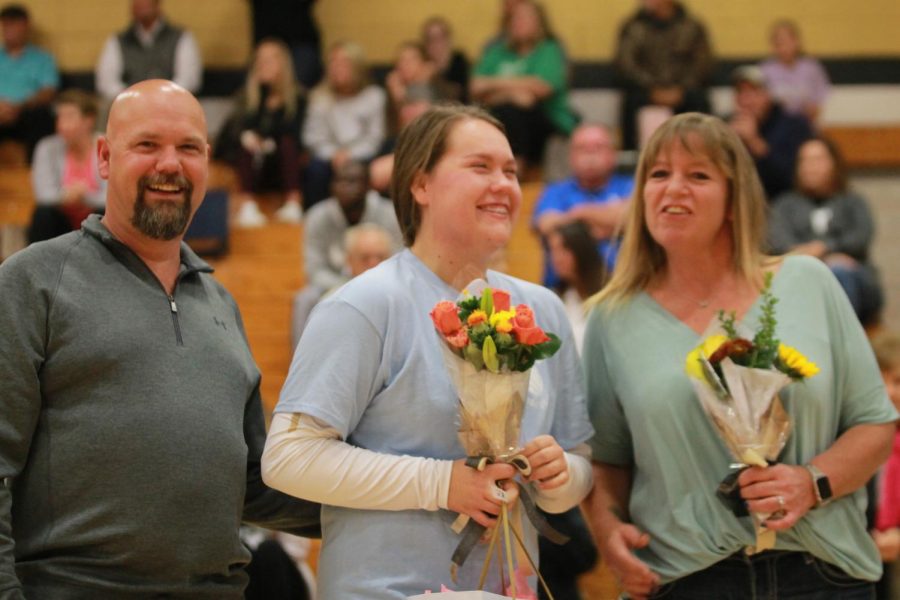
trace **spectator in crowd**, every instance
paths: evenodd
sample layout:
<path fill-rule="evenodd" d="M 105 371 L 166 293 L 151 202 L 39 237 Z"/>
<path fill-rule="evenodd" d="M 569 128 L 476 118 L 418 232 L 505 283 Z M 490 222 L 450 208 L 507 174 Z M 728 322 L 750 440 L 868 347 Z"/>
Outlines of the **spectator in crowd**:
<path fill-rule="evenodd" d="M 425 112 L 434 105 L 435 99 L 434 91 L 429 87 L 415 86 L 408 89 L 403 102 L 399 107 L 397 115 L 397 134 L 417 117 Z M 387 195 L 393 169 L 394 157 L 393 153 L 397 138 L 396 136 L 390 136 L 384 143 L 379 154 L 369 165 L 370 187 L 383 195 Z"/>
<path fill-rule="evenodd" d="M 374 222 L 365 222 L 348 227 L 343 236 L 343 248 L 345 263 L 341 274 L 346 274 L 348 281 L 386 260 L 398 250 L 397 240 L 392 231 Z M 296 348 L 310 314 L 312 310 L 318 302 L 342 285 L 344 281 L 330 289 L 324 290 L 314 285 L 306 286 L 295 295 L 292 307 L 291 348 Z"/>
<path fill-rule="evenodd" d="M 309 104 L 301 139 L 312 155 L 307 169 L 303 196 L 304 208 L 309 208 L 328 196 L 333 172 L 349 160 L 368 161 L 375 157 L 385 138 L 385 119 L 386 97 L 383 89 L 370 83 L 363 48 L 354 42 L 337 42 L 329 49 L 325 79 L 310 94 Z"/>
<path fill-rule="evenodd" d="M 615 238 L 622 222 L 633 187 L 633 177 L 615 173 L 617 157 L 612 135 L 607 127 L 597 124 L 585 124 L 578 127 L 572 135 L 569 154 L 569 162 L 572 174 L 568 179 L 547 186 L 536 204 L 532 220 L 532 227 L 541 237 L 545 250 L 543 284 L 555 289 L 561 282 L 548 253 L 547 237 L 561 225 L 577 221 L 584 221 L 589 227 L 601 255 L 611 271 L 616 257 L 617 245 Z"/>
<path fill-rule="evenodd" d="M 51 104 L 59 83 L 59 76 L 54 59 L 49 53 L 30 43 L 30 17 L 24 6 L 17 4 L 9 4 L 0 9 L 0 29 L 2 33 L 2 47 L 0 51 L 0 140 L 12 139 L 25 144 L 27 158 L 30 162 L 35 147 L 40 139 L 53 133 L 54 126 Z"/>
<path fill-rule="evenodd" d="M 767 197 L 770 202 L 780 194 L 792 188 L 797 152 L 801 145 L 813 136 L 812 129 L 806 117 L 788 114 L 772 96 L 768 88 L 768 83 L 762 70 L 756 65 L 746 65 L 736 69 L 732 76 L 735 95 L 735 112 L 729 120 L 731 126 L 744 143 L 754 160 Z"/>
<path fill-rule="evenodd" d="M 233 131 L 234 135 L 227 135 L 219 141 L 237 146 L 233 152 L 225 152 L 235 156 L 241 191 L 236 223 L 240 227 L 257 227 L 266 222 L 254 195 L 263 189 L 278 189 L 284 194 L 284 202 L 275 215 L 280 222 L 299 223 L 302 218 L 299 165 L 300 145 L 300 128 L 306 108 L 306 100 L 302 89 L 296 81 L 290 53 L 284 42 L 270 37 L 259 44 L 235 113 L 230 119 L 225 131 Z"/>
<path fill-rule="evenodd" d="M 469 74 L 470 66 L 467 57 L 458 49 L 454 48 L 453 31 L 448 21 L 441 16 L 434 16 L 427 19 L 422 26 L 421 42 L 425 49 L 427 57 L 434 65 L 438 76 L 448 85 L 452 87 L 451 92 L 452 96 L 465 103 L 468 98 Z"/>
<path fill-rule="evenodd" d="M 98 108 L 96 99 L 88 93 L 75 89 L 62 92 L 56 99 L 54 105 L 56 116 L 56 134 L 42 139 L 37 146 L 32 167 L 32 185 L 36 204 L 28 234 L 29 243 L 49 239 L 80 228 L 83 220 L 93 212 L 103 212 L 106 198 L 106 180 L 101 178 L 98 170 L 96 149 L 98 136 L 95 132 Z"/>
<path fill-rule="evenodd" d="M 639 10 L 623 24 L 619 32 L 614 61 L 615 68 L 623 86 L 623 96 L 621 114 L 622 147 L 629 150 L 637 149 L 638 141 L 637 116 L 641 108 L 648 106 L 659 106 L 677 113 L 693 111 L 709 112 L 710 108 L 707 89 L 714 65 L 713 51 L 704 25 L 675 0 L 641 0 Z"/>
<path fill-rule="evenodd" d="M 800 148 L 797 161 L 795 189 L 777 197 L 772 207 L 769 239 L 774 252 L 783 253 L 789 252 L 814 256 L 827 264 L 843 287 L 860 321 L 867 327 L 876 323 L 883 303 L 883 296 L 876 269 L 869 260 L 869 252 L 874 236 L 874 221 L 865 199 L 847 188 L 847 172 L 841 153 L 833 142 L 825 138 L 818 137 L 806 141 Z"/>
<path fill-rule="evenodd" d="M 296 77 L 303 87 L 309 90 L 318 83 L 322 76 L 321 40 L 313 9 L 316 0 L 250 0 L 252 14 L 254 43 L 258 45 L 264 39 L 273 37 L 284 41 L 290 50 Z"/>
<path fill-rule="evenodd" d="M 202 60 L 195 38 L 188 30 L 173 25 L 162 15 L 161 0 L 131 0 L 132 23 L 123 31 L 108 38 L 103 48 L 95 70 L 96 88 L 103 97 L 110 100 L 127 87 L 141 80 L 158 78 L 171 80 L 189 91 L 196 93 L 202 85 Z"/>
<path fill-rule="evenodd" d="M 4 598 L 118 598 L 151 597 L 240 599 L 247 579 L 242 570 L 251 556 L 238 539 L 241 521 L 308 536 L 318 525 L 319 506 L 294 500 L 263 485 L 259 461 L 266 430 L 260 398 L 260 375 L 248 347 L 238 308 L 230 294 L 209 274 L 213 270 L 181 242 L 184 232 L 204 197 L 208 172 L 207 128 L 202 107 L 190 93 L 169 81 L 149 80 L 130 87 L 111 106 L 106 136 L 98 144 L 99 173 L 109 181 L 106 216 L 91 215 L 80 230 L 26 248 L 0 264 L 0 382 L 0 479 L 0 576 Z"/>
<path fill-rule="evenodd" d="M 577 125 L 578 119 L 569 107 L 567 91 L 567 65 L 561 46 L 552 36 L 544 7 L 532 0 L 520 0 L 513 8 L 503 39 L 489 45 L 476 66 L 470 84 L 471 99 L 484 105 L 504 124 L 514 153 L 522 166 L 538 164 L 542 158 L 545 142 L 553 132 L 568 136 Z"/>
<path fill-rule="evenodd" d="M 346 260 L 343 243 L 343 234 L 349 227 L 363 223 L 375 223 L 389 231 L 398 249 L 402 245 L 402 241 L 393 204 L 369 188 L 366 166 L 358 161 L 350 160 L 339 167 L 336 171 L 333 184 L 333 196 L 312 208 L 307 215 L 304 240 L 304 268 L 308 284 L 316 287 L 325 292 L 346 282 L 348 278 L 344 269 Z"/>
<path fill-rule="evenodd" d="M 875 521 L 872 533 L 884 564 L 884 574 L 876 589 L 878 600 L 894 600 L 900 590 L 900 572 L 897 562 L 900 557 L 900 430 L 895 434 L 891 456 L 881 471 L 877 487 L 878 493 L 869 499 L 875 503 Z M 881 332 L 875 336 L 872 342 L 874 352 L 889 396 L 896 408 L 900 411 L 900 336 L 890 332 Z"/>
<path fill-rule="evenodd" d="M 826 71 L 820 62 L 803 51 L 799 27 L 793 20 L 777 20 L 772 26 L 770 32 L 770 41 L 774 55 L 760 65 L 773 98 L 789 113 L 806 117 L 812 125 L 816 123 L 830 90 L 830 82 Z"/>
<path fill-rule="evenodd" d="M 606 280 L 608 271 L 606 263 L 597 246 L 596 241 L 588 224 L 583 221 L 576 220 L 561 223 L 547 235 L 546 242 L 550 261 L 557 279 L 554 289 L 562 300 L 572 327 L 576 346 L 580 355 L 587 322 L 584 304 L 590 297 L 599 292 Z"/>
<path fill-rule="evenodd" d="M 423 46 L 415 41 L 400 43 L 394 67 L 386 76 L 385 83 L 390 102 L 391 132 L 395 136 L 403 125 L 399 114 L 408 97 L 428 97 L 433 101 L 457 101 L 461 98 L 453 93 L 458 89 L 445 83 L 437 73 L 435 65 L 427 55 Z"/>
<path fill-rule="evenodd" d="M 839 285 L 824 265 L 806 256 L 770 257 L 764 251 L 766 202 L 751 158 L 736 133 L 717 117 L 688 113 L 674 116 L 658 129 L 642 151 L 619 259 L 610 281 L 592 301 L 583 354 L 588 398 L 596 434 L 592 440 L 595 482 L 590 508 L 592 528 L 604 561 L 631 598 L 753 600 L 759 598 L 869 598 L 882 569 L 877 550 L 864 525 L 865 485 L 889 453 L 899 415 L 888 399 L 867 339 Z M 748 513 L 766 514 L 765 528 L 776 533 L 773 551 L 759 551 L 751 516 L 736 516 L 716 493 L 733 460 L 699 402 L 685 369 L 685 359 L 720 311 L 734 311 L 738 321 L 757 331 L 770 315 L 759 298 L 768 276 L 776 300 L 777 335 L 803 352 L 822 372 L 800 384 L 789 385 L 780 392 L 793 426 L 776 463 L 742 469 L 736 479 Z"/>

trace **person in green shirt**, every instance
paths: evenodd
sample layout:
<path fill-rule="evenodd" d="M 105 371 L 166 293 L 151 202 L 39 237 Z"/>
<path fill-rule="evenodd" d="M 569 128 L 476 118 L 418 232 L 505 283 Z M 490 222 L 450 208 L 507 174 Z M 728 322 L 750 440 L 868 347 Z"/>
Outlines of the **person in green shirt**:
<path fill-rule="evenodd" d="M 546 140 L 554 132 L 568 136 L 578 123 L 578 118 L 569 107 L 567 93 L 567 64 L 561 45 L 551 34 L 543 7 L 532 0 L 522 0 L 513 8 L 502 38 L 487 47 L 476 67 L 470 85 L 471 100 L 486 106 L 504 125 L 514 153 L 519 160 L 531 165 L 540 162 Z"/>
<path fill-rule="evenodd" d="M 897 413 L 889 402 L 870 347 L 845 294 L 826 266 L 808 256 L 770 257 L 761 252 L 765 228 L 765 199 L 752 160 L 737 136 L 717 117 L 688 112 L 670 119 L 652 137 L 639 160 L 635 193 L 612 281 L 593 300 L 583 351 L 589 407 L 596 434 L 592 441 L 595 482 L 590 502 L 590 520 L 602 556 L 630 598 L 733 598 L 870 598 L 881 570 L 878 553 L 864 526 L 865 484 L 890 452 Z M 741 497 L 750 513 L 772 514 L 765 526 L 778 533 L 773 549 L 751 554 L 746 550 L 757 542 L 751 517 L 737 517 L 716 495 L 717 484 L 731 471 L 732 457 L 703 410 L 684 369 L 685 359 L 720 310 L 735 311 L 738 322 L 755 332 L 764 313 L 760 293 L 768 273 L 775 298 L 776 335 L 821 367 L 817 376 L 786 386 L 780 395 L 794 427 L 775 465 L 746 468 L 737 479 Z"/>

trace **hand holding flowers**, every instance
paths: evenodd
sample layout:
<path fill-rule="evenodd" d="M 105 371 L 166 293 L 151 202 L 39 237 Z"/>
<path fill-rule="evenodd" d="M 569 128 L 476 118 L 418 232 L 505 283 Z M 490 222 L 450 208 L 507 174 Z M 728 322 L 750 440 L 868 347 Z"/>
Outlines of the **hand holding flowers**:
<path fill-rule="evenodd" d="M 747 503 L 747 507 L 750 513 L 775 515 L 765 520 L 765 528 L 776 531 L 789 529 L 816 504 L 816 498 L 811 486 L 810 474 L 804 466 L 776 464 L 765 467 L 752 466 L 744 470 L 738 478 L 741 496 Z"/>
<path fill-rule="evenodd" d="M 760 326 L 751 340 L 738 332 L 734 314 L 719 313 L 719 323 L 724 333 L 705 337 L 700 345 L 687 355 L 685 366 L 701 404 L 721 438 L 737 462 L 756 469 L 727 477 L 720 486 L 719 494 L 739 517 L 744 509 L 742 498 L 747 500 L 757 525 L 756 551 L 774 546 L 774 530 L 791 527 L 809 508 L 810 478 L 804 467 L 768 467 L 770 461 L 776 460 L 786 442 L 791 430 L 791 421 L 777 393 L 789 383 L 815 375 L 819 369 L 795 349 L 780 343 L 775 334 L 775 307 L 777 300 L 770 292 L 772 275 L 768 273 L 763 287 Z"/>
<path fill-rule="evenodd" d="M 531 440 L 522 450 L 520 454 L 528 460 L 532 469 L 531 474 L 527 477 L 527 481 L 535 483 L 542 490 L 549 490 L 557 488 L 563 485 L 569 480 L 568 463 L 563 449 L 551 435 L 540 435 Z"/>
<path fill-rule="evenodd" d="M 487 528 L 495 525 L 503 503 L 510 505 L 514 503 L 518 496 L 517 486 L 511 481 L 516 474 L 516 467 L 506 463 L 496 463 L 489 465 L 482 471 L 470 468 L 465 463 L 465 458 L 453 462 L 448 498 L 448 510 L 468 516 L 481 525 Z M 505 494 L 497 494 L 497 481 Z"/>

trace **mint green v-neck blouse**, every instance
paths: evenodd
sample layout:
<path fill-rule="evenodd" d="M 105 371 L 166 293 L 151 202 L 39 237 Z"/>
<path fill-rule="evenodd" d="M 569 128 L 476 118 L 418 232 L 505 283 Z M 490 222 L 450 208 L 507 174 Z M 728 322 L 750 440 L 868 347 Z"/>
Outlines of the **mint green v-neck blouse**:
<path fill-rule="evenodd" d="M 666 582 L 705 568 L 755 542 L 751 518 L 736 518 L 715 496 L 716 486 L 729 471 L 732 460 L 704 413 L 684 371 L 685 355 L 699 343 L 701 337 L 643 292 L 611 312 L 601 305 L 590 314 L 583 355 L 590 414 L 596 433 L 592 441 L 594 461 L 632 468 L 633 482 L 629 505 L 632 522 L 651 536 L 650 546 L 635 553 Z M 792 383 L 781 393 L 784 403 L 795 427 L 779 460 L 787 464 L 803 464 L 828 448 L 846 430 L 858 424 L 892 422 L 898 415 L 887 397 L 873 353 L 842 289 L 824 264 L 810 257 L 788 257 L 773 279 L 772 290 L 776 298 L 777 334 L 783 343 L 796 348 L 821 368 L 820 373 L 806 381 Z M 806 551 L 860 579 L 878 580 L 882 565 L 865 525 L 865 489 L 860 489 L 804 516 L 792 529 L 777 534 L 776 549 Z M 761 311 L 758 300 L 744 317 L 744 324 L 755 331 Z"/>

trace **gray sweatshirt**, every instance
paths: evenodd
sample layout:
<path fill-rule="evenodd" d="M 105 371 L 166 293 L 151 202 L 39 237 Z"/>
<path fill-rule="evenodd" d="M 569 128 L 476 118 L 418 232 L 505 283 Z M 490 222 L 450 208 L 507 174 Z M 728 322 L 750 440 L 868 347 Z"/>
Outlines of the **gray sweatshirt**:
<path fill-rule="evenodd" d="M 183 244 L 181 273 L 172 299 L 136 254 L 113 238 L 95 215 L 78 231 L 27 248 L 0 265 L 0 473 L 6 484 L 0 486 L 0 598 L 144 598 L 152 596 L 195 598 L 240 598 L 247 578 L 242 571 L 250 556 L 237 537 L 241 520 L 297 533 L 310 532 L 318 521 L 319 507 L 265 488 L 258 471 L 265 435 L 259 392 L 260 375 L 248 347 L 237 306 L 229 294 L 209 274 L 212 269 Z"/>

